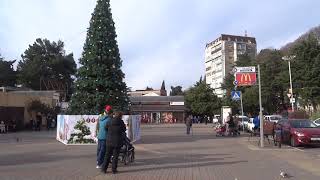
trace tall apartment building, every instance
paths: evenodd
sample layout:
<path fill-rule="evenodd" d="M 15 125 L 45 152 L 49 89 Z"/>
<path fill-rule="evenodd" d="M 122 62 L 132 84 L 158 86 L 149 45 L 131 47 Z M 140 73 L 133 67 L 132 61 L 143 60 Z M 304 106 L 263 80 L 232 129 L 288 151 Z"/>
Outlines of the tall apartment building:
<path fill-rule="evenodd" d="M 206 83 L 210 85 L 210 87 L 214 89 L 215 94 L 219 97 L 223 97 L 225 95 L 225 91 L 221 88 L 221 84 L 222 84 L 226 75 L 232 71 L 234 65 L 238 58 L 238 56 L 246 53 L 250 56 L 255 57 L 257 50 L 256 45 L 256 41 L 254 37 L 240 36 L 222 34 L 217 39 L 207 44 L 206 43 L 205 53 Z"/>

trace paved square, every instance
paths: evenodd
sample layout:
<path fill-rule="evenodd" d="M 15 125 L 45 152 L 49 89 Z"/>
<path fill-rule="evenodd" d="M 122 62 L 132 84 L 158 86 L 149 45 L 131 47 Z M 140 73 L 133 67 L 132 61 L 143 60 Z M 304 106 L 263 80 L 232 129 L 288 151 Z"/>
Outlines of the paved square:
<path fill-rule="evenodd" d="M 204 180 L 208 179 L 217 180 L 268 180 L 279 179 L 280 170 L 286 171 L 291 177 L 290 179 L 305 180 L 320 180 L 320 170 L 317 165 L 320 164 L 320 149 L 309 149 L 306 151 L 300 149 L 288 148 L 281 149 L 273 148 L 260 149 L 253 143 L 248 141 L 248 137 L 216 137 L 214 132 L 210 125 L 195 125 L 193 129 L 193 135 L 187 136 L 185 133 L 185 125 L 164 125 L 142 126 L 142 139 L 139 143 L 135 144 L 136 150 L 136 160 L 133 164 L 127 165 L 120 164 L 119 169 L 119 174 L 113 175 L 109 173 L 106 175 L 102 174 L 95 168 L 96 158 L 96 146 L 89 145 L 77 146 L 66 146 L 60 143 L 55 140 L 55 132 L 25 132 L 13 134 L 0 134 L 0 180 L 14 179 L 21 180 L 55 179 L 60 180 L 83 179 L 98 180 L 102 179 L 149 180 Z"/>

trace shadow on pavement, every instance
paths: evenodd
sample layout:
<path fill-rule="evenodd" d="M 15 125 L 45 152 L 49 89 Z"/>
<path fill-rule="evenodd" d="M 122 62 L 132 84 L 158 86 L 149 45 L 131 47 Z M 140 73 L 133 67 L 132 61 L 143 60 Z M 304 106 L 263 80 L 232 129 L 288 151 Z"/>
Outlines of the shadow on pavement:
<path fill-rule="evenodd" d="M 185 154 L 183 155 L 165 156 L 152 158 L 142 159 L 137 160 L 134 164 L 130 165 L 137 168 L 138 166 L 138 169 L 132 169 L 120 171 L 123 173 L 136 172 L 143 171 L 147 171 L 163 169 L 180 168 L 200 167 L 205 166 L 209 166 L 228 165 L 240 163 L 246 163 L 249 161 L 223 161 L 230 158 L 233 158 L 228 154 L 190 154 L 192 155 Z M 146 166 L 154 166 L 152 167 L 144 167 Z M 124 169 L 126 169 L 126 166 L 124 166 Z M 216 157 L 211 157 L 213 156 L 218 156 Z"/>
<path fill-rule="evenodd" d="M 156 165 L 175 164 L 181 163 L 200 162 L 204 162 L 217 161 L 224 160 L 228 158 L 233 158 L 229 156 L 226 156 L 230 154 L 194 154 L 190 155 L 184 154 L 186 155 L 176 155 L 164 156 L 160 157 L 143 159 L 137 160 L 134 166 Z M 211 156 L 225 156 L 223 157 L 209 157 Z"/>
<path fill-rule="evenodd" d="M 188 142 L 192 142 L 202 140 L 224 139 L 237 138 L 241 137 L 242 136 L 234 137 L 217 137 L 213 134 L 210 134 L 206 135 L 145 135 L 141 138 L 142 139 L 135 144 L 151 144 L 170 143 Z"/>
<path fill-rule="evenodd" d="M 190 162 L 185 164 L 169 165 L 171 164 L 161 167 L 163 166 L 149 167 L 144 167 L 140 169 L 136 169 L 124 170 L 120 172 L 122 173 L 128 173 L 144 171 L 148 171 L 164 169 L 181 168 L 188 168 L 197 167 L 214 166 L 229 165 L 241 163 L 246 163 L 249 161 L 238 160 L 240 161 L 231 161 L 227 162 L 219 161 L 213 161 L 215 160 L 219 160 L 219 158 L 215 158 L 214 160 L 212 159 L 207 159 L 212 161 L 201 162 L 193 163 Z M 155 164 L 158 165 L 164 165 L 162 164 Z M 134 163 L 133 166 L 136 166 Z"/>
<path fill-rule="evenodd" d="M 43 152 L 31 152 L 26 153 L 17 154 L 1 155 L 0 158 L 0 166 L 20 165 L 27 164 L 33 164 L 38 163 L 51 162 L 63 160 L 74 159 L 88 158 L 92 158 L 92 154 L 78 155 L 74 155 L 66 154 L 62 155 L 56 154 L 51 154 Z"/>

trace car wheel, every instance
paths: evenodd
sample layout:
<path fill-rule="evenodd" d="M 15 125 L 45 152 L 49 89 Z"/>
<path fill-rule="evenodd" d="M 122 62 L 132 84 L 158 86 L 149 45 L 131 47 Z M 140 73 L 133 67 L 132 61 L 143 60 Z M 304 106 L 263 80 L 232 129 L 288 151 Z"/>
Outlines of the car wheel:
<path fill-rule="evenodd" d="M 290 140 L 290 144 L 292 147 L 296 147 L 297 145 L 297 144 L 293 136 L 291 136 Z"/>

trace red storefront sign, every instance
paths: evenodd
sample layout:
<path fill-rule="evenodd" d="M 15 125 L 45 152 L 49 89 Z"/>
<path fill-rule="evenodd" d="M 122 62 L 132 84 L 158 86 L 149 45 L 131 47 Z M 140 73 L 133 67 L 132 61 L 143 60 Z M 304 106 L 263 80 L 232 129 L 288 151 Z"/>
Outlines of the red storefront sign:
<path fill-rule="evenodd" d="M 256 74 L 255 72 L 251 73 L 247 72 L 249 73 L 236 73 L 235 78 L 237 82 L 237 86 L 250 86 L 255 84 L 256 82 Z"/>

